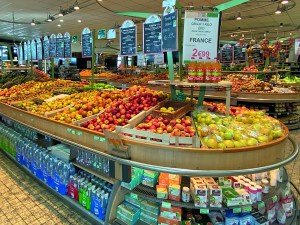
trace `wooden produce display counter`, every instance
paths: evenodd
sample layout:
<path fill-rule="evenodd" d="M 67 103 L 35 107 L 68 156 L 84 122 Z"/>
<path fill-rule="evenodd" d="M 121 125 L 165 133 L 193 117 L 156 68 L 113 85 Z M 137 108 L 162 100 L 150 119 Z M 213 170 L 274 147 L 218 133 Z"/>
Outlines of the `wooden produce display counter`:
<path fill-rule="evenodd" d="M 272 142 L 260 146 L 228 149 L 211 149 L 195 148 L 180 146 L 173 146 L 148 143 L 140 141 L 126 139 L 122 139 L 125 145 L 129 147 L 129 152 L 130 160 L 140 163 L 152 165 L 153 167 L 158 166 L 198 170 L 231 170 L 250 169 L 260 167 L 268 166 L 284 161 L 286 145 L 288 141 L 288 130 L 285 126 L 284 136 Z M 109 147 L 106 139 L 103 134 L 76 126 L 59 122 L 15 108 L 6 104 L 0 103 L 0 114 L 16 121 L 32 129 L 71 145 L 100 152 L 107 154 L 109 153 Z"/>

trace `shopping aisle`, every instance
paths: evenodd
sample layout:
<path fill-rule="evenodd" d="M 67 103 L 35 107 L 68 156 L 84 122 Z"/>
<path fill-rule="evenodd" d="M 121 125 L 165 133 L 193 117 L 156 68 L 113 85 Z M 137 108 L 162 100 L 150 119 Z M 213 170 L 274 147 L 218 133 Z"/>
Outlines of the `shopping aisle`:
<path fill-rule="evenodd" d="M 39 185 L 36 181 L 24 172 L 13 162 L 4 155 L 2 151 L 0 151 L 0 225 L 24 225 L 28 224 L 33 225 L 39 225 L 70 224 L 87 225 L 91 224 L 69 206 L 65 204 L 58 198 Z"/>

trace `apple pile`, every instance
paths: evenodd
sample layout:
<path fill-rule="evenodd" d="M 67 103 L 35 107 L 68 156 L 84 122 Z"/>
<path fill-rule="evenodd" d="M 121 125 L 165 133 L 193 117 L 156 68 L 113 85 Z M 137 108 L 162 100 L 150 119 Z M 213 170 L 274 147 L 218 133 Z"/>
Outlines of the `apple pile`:
<path fill-rule="evenodd" d="M 130 97 L 127 102 L 119 100 L 112 104 L 111 107 L 105 109 L 105 112 L 101 113 L 98 117 L 92 119 L 86 122 L 81 123 L 82 127 L 97 131 L 102 133 L 104 129 L 105 130 L 114 131 L 116 126 L 123 126 L 127 124 L 129 120 L 141 112 L 145 110 L 146 111 L 150 109 L 150 108 L 154 106 L 163 99 L 156 94 L 150 93 L 141 93 Z"/>
<path fill-rule="evenodd" d="M 208 112 L 204 112 L 194 113 L 194 119 L 197 131 L 202 141 L 206 147 L 211 148 L 222 148 L 220 149 L 229 148 L 238 148 L 243 147 L 254 146 L 267 143 L 283 136 L 284 132 L 282 127 L 279 121 L 273 118 L 266 116 L 263 111 L 257 111 L 247 110 L 240 114 L 235 117 L 225 117 Z"/>
<path fill-rule="evenodd" d="M 203 102 L 203 105 L 208 107 L 208 109 L 209 111 L 218 113 L 225 114 L 226 112 L 226 105 L 223 103 L 207 102 Z M 243 114 L 244 111 L 248 111 L 249 109 L 245 107 L 231 106 L 230 106 L 229 110 L 229 114 L 234 116 L 235 115 Z"/>
<path fill-rule="evenodd" d="M 151 115 L 148 115 L 144 122 L 139 124 L 135 129 L 139 130 L 148 131 L 159 134 L 167 133 L 171 136 L 194 137 L 195 133 L 195 129 L 192 125 L 192 121 L 190 116 L 186 116 L 180 119 L 173 119 L 171 120 L 166 118 L 160 117 L 156 118 Z"/>

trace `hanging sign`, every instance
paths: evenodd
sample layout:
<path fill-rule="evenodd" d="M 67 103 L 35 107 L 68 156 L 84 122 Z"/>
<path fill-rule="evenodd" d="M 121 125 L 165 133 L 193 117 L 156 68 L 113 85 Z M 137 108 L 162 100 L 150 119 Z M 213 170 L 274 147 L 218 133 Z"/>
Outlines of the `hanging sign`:
<path fill-rule="evenodd" d="M 161 25 L 161 21 L 160 17 L 154 14 L 148 17 L 143 25 L 143 50 L 144 54 L 154 54 L 161 53 L 162 51 L 162 42 Z"/>
<path fill-rule="evenodd" d="M 43 52 L 42 43 L 40 39 L 41 38 L 37 38 L 36 40 L 37 52 L 37 58 L 38 60 L 42 60 L 43 58 Z"/>
<path fill-rule="evenodd" d="M 163 9 L 164 7 L 175 6 L 176 2 L 176 0 L 164 0 L 162 4 Z"/>
<path fill-rule="evenodd" d="M 187 11 L 185 13 L 184 29 L 183 50 L 183 62 L 187 63 L 191 61 L 207 59 L 216 59 L 217 57 L 219 39 L 220 19 L 220 14 L 216 12 Z"/>
<path fill-rule="evenodd" d="M 23 47 L 22 42 L 21 42 L 18 48 L 18 63 L 21 64 L 22 64 L 23 58 Z"/>
<path fill-rule="evenodd" d="M 162 53 L 163 54 L 158 54 L 154 55 L 154 64 L 156 65 L 160 65 L 164 64 L 164 54 Z"/>
<path fill-rule="evenodd" d="M 137 47 L 137 30 L 136 26 L 133 21 L 129 20 L 125 20 L 127 21 L 124 21 L 120 29 L 120 55 L 123 56 L 127 56 L 136 55 Z"/>
<path fill-rule="evenodd" d="M 55 34 L 51 34 L 49 41 L 49 56 L 50 58 L 54 57 L 52 58 L 56 57 L 56 36 Z"/>
<path fill-rule="evenodd" d="M 97 33 L 98 35 L 98 39 L 105 39 L 106 37 L 106 30 L 104 29 L 100 29 L 100 31 L 99 29 Z"/>
<path fill-rule="evenodd" d="M 164 11 L 164 13 L 162 17 L 162 26 L 161 24 L 162 30 L 162 51 L 176 51 L 178 48 L 178 19 L 177 21 L 178 16 L 177 11 L 175 11 L 174 7 L 168 6 Z"/>
<path fill-rule="evenodd" d="M 71 44 L 71 36 L 67 31 L 64 35 L 64 57 L 66 58 L 70 58 L 72 57 Z"/>
<path fill-rule="evenodd" d="M 235 45 L 234 48 L 234 61 L 245 61 L 246 57 L 245 50 L 245 48 L 243 48 L 237 45 Z"/>
<path fill-rule="evenodd" d="M 27 50 L 28 60 L 32 61 L 30 60 L 32 60 L 31 47 L 31 43 L 28 39 L 27 46 Z"/>
<path fill-rule="evenodd" d="M 143 52 L 138 52 L 137 55 L 137 66 L 145 66 L 145 54 L 144 56 Z"/>
<path fill-rule="evenodd" d="M 109 29 L 107 32 L 107 39 L 115 39 L 116 37 L 116 29 Z"/>
<path fill-rule="evenodd" d="M 46 60 L 50 58 L 49 49 L 49 40 L 47 36 L 45 36 L 43 40 L 44 50 L 44 59 Z"/>
<path fill-rule="evenodd" d="M 228 44 L 225 44 L 221 49 L 221 62 L 232 62 L 233 60 L 233 49 L 232 45 Z"/>
<path fill-rule="evenodd" d="M 258 47 L 253 47 L 251 55 L 253 59 L 253 62 L 256 64 L 263 64 L 264 62 L 262 51 L 262 49 L 261 48 L 257 46 Z"/>
<path fill-rule="evenodd" d="M 295 40 L 295 55 L 298 55 L 296 56 L 300 55 L 300 39 L 298 38 L 296 39 Z"/>
<path fill-rule="evenodd" d="M 93 47 L 92 33 L 90 29 L 88 28 L 84 28 L 81 35 L 82 49 L 82 57 L 85 58 L 92 57 Z"/>
<path fill-rule="evenodd" d="M 27 42 L 24 42 L 23 47 L 24 45 L 24 60 L 28 60 L 28 51 Z"/>
<path fill-rule="evenodd" d="M 62 34 L 60 32 L 57 36 L 56 41 L 56 56 L 59 58 L 64 58 L 64 38 Z"/>

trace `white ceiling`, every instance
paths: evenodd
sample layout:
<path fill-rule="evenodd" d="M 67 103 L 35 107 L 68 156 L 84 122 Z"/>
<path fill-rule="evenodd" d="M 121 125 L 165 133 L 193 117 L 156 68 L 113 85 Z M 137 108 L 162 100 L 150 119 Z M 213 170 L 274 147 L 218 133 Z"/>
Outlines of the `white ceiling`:
<path fill-rule="evenodd" d="M 142 43 L 141 35 L 142 33 L 142 21 L 145 19 L 127 17 L 118 15 L 114 12 L 127 11 L 133 11 L 155 13 L 163 13 L 162 0 L 104 0 L 100 2 L 96 0 L 78 0 L 81 9 L 59 18 L 56 17 L 60 9 L 67 9 L 73 6 L 76 0 L 0 0 L 0 38 L 6 38 L 18 40 L 25 40 L 40 37 L 54 33 L 61 33 L 68 32 L 72 35 L 76 34 L 80 34 L 84 27 L 88 27 L 92 29 L 110 29 L 116 24 L 120 26 L 125 19 L 135 19 L 141 21 L 138 24 L 138 43 Z M 223 18 L 221 30 L 221 40 L 234 40 L 230 35 L 234 33 L 238 36 L 234 39 L 239 39 L 243 33 L 247 39 L 253 37 L 258 39 L 263 38 L 263 33 L 270 31 L 269 38 L 284 37 L 289 36 L 290 32 L 294 34 L 299 34 L 298 27 L 300 27 L 300 0 L 296 0 L 290 1 L 289 5 L 296 3 L 295 7 L 276 16 L 274 12 L 279 4 L 280 0 L 250 0 L 249 2 L 223 12 Z M 229 0 L 179 0 L 179 3 L 184 6 L 192 5 L 196 7 L 205 6 L 216 6 Z M 50 23 L 44 23 L 48 15 L 48 13 L 55 16 L 57 19 Z M 243 19 L 238 21 L 233 18 L 237 15 L 237 12 L 241 12 Z M 43 23 L 35 26 L 29 25 L 32 19 Z M 111 46 L 119 48 L 118 39 L 115 39 Z M 107 41 L 102 39 L 98 44 L 104 47 Z M 80 23 L 76 22 L 79 18 L 83 21 Z M 281 23 L 285 24 L 282 28 L 278 25 Z M 15 23 L 13 25 L 13 14 Z M 60 19 L 65 20 L 60 23 Z M 56 26 L 61 23 L 61 27 Z M 253 17 L 246 19 L 244 17 Z M 11 23 L 5 22 L 10 21 Z"/>

